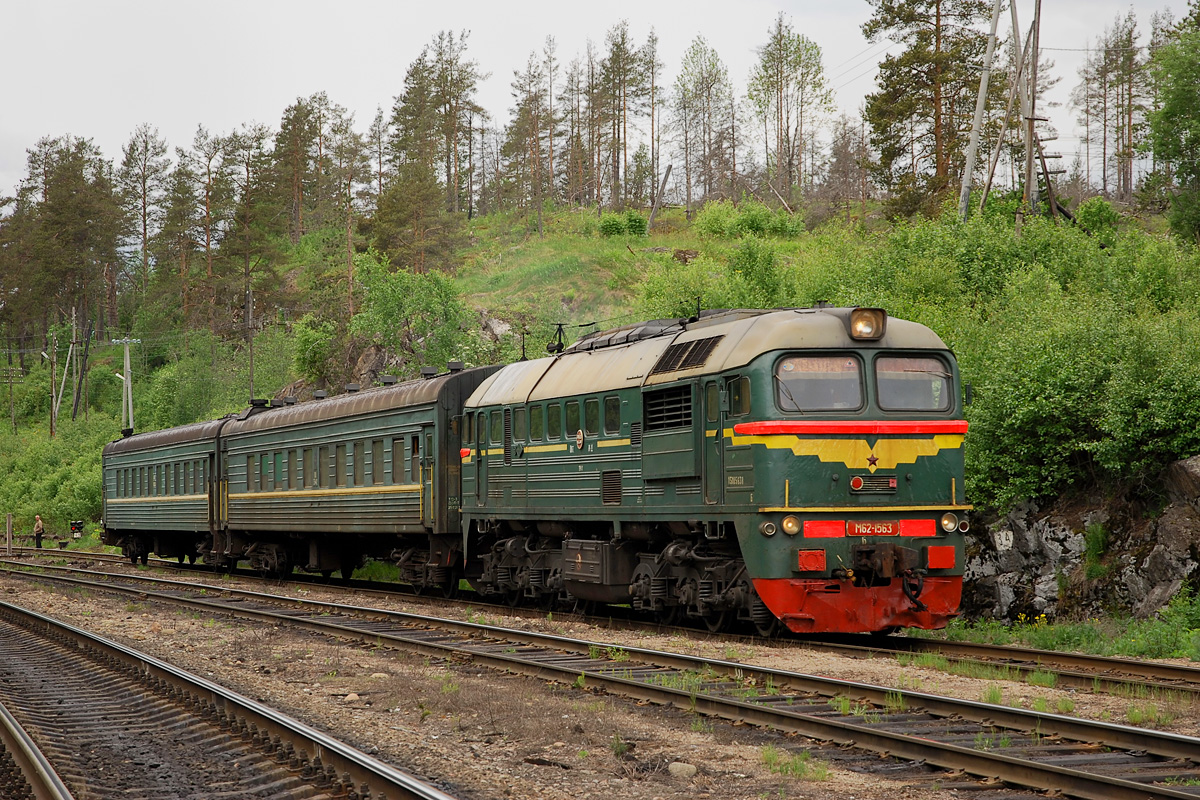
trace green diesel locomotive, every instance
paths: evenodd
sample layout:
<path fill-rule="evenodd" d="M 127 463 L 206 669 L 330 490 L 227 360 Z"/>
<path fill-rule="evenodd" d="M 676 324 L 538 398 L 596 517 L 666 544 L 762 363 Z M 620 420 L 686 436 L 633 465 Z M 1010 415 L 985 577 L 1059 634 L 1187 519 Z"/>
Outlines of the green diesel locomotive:
<path fill-rule="evenodd" d="M 446 374 L 286 408 L 253 408 L 234 419 L 126 438 L 105 448 L 105 539 L 136 559 L 151 551 L 178 557 L 200 555 L 221 566 L 244 559 L 269 572 L 349 570 L 365 556 L 393 559 L 414 586 L 452 591 L 464 577 L 477 591 L 513 601 L 629 604 L 663 620 L 693 619 L 716 631 L 740 620 L 767 635 L 780 624 L 800 633 L 942 627 L 959 611 L 968 507 L 963 498 L 963 440 L 966 432 L 956 360 L 929 328 L 888 316 L 880 309 L 823 308 L 711 311 L 689 320 L 653 321 L 592 334 L 550 357 Z M 185 466 L 203 451 L 205 468 Z"/>

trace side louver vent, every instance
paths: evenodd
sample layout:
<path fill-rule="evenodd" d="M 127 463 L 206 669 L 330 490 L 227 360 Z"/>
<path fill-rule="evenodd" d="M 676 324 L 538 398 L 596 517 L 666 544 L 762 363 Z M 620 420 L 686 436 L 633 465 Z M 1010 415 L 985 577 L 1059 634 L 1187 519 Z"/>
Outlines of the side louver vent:
<path fill-rule="evenodd" d="M 645 430 L 651 431 L 687 427 L 692 424 L 692 386 L 677 386 L 654 392 L 648 392 L 644 395 L 643 404 Z"/>
<path fill-rule="evenodd" d="M 650 372 L 651 375 L 660 374 L 703 366 L 723 336 L 719 336 L 670 345 Z"/>
<path fill-rule="evenodd" d="M 601 476 L 601 486 L 602 504 L 621 504 L 622 494 L 622 474 L 620 470 L 604 471 Z"/>
<path fill-rule="evenodd" d="M 642 445 L 642 422 L 633 422 L 630 426 L 630 444 L 632 449 L 640 449 Z"/>

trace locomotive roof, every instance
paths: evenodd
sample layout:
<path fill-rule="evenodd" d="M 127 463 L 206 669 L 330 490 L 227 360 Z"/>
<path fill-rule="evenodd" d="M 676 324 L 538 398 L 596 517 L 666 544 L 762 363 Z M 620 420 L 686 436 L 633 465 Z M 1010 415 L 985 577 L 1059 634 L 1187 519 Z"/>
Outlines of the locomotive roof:
<path fill-rule="evenodd" d="M 780 350 L 809 349 L 948 349 L 939 337 L 923 324 L 888 317 L 884 336 L 879 341 L 856 341 L 849 336 L 850 307 L 762 310 L 742 309 L 703 312 L 698 320 L 655 320 L 591 334 L 580 339 L 559 355 L 508 365 L 485 380 L 468 400 L 468 407 L 529 402 L 570 394 L 586 394 L 625 388 L 663 384 L 691 377 L 743 367 L 762 353 Z"/>

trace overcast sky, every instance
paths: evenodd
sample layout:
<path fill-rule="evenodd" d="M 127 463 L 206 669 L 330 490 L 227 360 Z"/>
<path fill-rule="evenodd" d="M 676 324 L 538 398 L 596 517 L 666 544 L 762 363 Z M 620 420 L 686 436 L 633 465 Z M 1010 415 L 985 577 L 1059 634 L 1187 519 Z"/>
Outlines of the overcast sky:
<path fill-rule="evenodd" d="M 283 109 L 297 98 L 325 90 L 332 101 L 354 111 L 358 129 L 365 130 L 380 105 L 387 111 L 402 88 L 406 68 L 439 30 L 470 31 L 468 52 L 490 76 L 478 94 L 481 104 L 500 120 L 507 119 L 513 71 L 524 66 L 530 50 L 541 51 L 547 36 L 554 36 L 562 63 L 584 53 L 589 38 L 602 48 L 606 31 L 624 18 L 639 46 L 652 28 L 658 33 L 667 82 L 672 82 L 682 53 L 698 34 L 718 51 L 740 93 L 769 27 L 780 11 L 823 50 L 825 69 L 839 107 L 853 116 L 874 85 L 875 65 L 889 48 L 887 41 L 872 46 L 860 33 L 872 10 L 867 0 L 783 0 L 611 2 L 444 2 L 207 0 L 201 3 L 133 0 L 0 0 L 0 53 L 5 61 L 0 89 L 0 195 L 11 194 L 24 175 L 26 152 L 40 137 L 72 134 L 90 138 L 118 164 L 123 145 L 136 125 L 148 121 L 173 146 L 187 146 L 201 123 L 214 133 L 226 133 L 248 121 L 277 126 Z M 1061 80 L 1052 97 L 1064 105 L 1048 112 L 1061 134 L 1054 147 L 1071 159 L 1079 139 L 1067 101 L 1086 47 L 1132 7 L 1146 43 L 1152 12 L 1168 9 L 1179 18 L 1187 0 L 1043 0 L 1042 46 Z M 1022 27 L 1032 20 L 1034 0 L 1016 0 Z M 1001 19 L 1001 35 L 1010 30 L 1006 12 Z"/>

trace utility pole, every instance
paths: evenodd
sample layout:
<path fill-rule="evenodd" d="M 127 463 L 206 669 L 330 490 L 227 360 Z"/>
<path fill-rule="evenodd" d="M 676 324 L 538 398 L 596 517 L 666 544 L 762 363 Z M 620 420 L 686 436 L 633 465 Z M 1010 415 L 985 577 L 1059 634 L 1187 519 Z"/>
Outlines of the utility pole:
<path fill-rule="evenodd" d="M 961 187 L 959 209 L 961 219 L 965 222 L 968 217 L 971 191 L 977 151 L 981 132 L 991 69 L 997 36 L 998 23 L 1001 7 L 1001 0 L 994 0 L 990 32 L 988 40 L 967 153 Z"/>
<path fill-rule="evenodd" d="M 1037 180 L 1034 165 L 1034 151 L 1036 147 L 1036 134 L 1034 129 L 1036 120 L 1037 68 L 1039 57 L 1039 37 L 1041 0 L 1035 0 L 1032 40 L 1030 49 L 1029 88 L 1027 100 L 1025 151 L 1025 189 L 1024 198 L 1031 214 L 1036 214 L 1038 199 Z M 1016 222 L 1016 234 L 1020 235 L 1023 218 L 1023 211 L 1018 211 Z"/>
<path fill-rule="evenodd" d="M 21 375 L 19 369 L 9 365 L 4 371 L 8 386 L 10 402 L 10 412 L 13 435 L 17 433 L 13 387 L 14 380 Z"/>
<path fill-rule="evenodd" d="M 56 431 L 56 406 L 55 397 L 57 341 L 57 334 L 52 335 L 51 350 L 50 405 L 50 438 L 54 438 Z"/>
<path fill-rule="evenodd" d="M 88 419 L 86 389 L 86 378 L 91 339 L 94 331 L 94 321 L 89 326 L 84 342 L 84 348 L 82 362 L 82 370 L 77 367 L 76 376 L 76 387 L 74 395 L 74 402 L 72 412 L 72 422 L 76 419 L 81 397 L 84 401 L 85 421 Z"/>
<path fill-rule="evenodd" d="M 113 345 L 119 344 L 124 346 L 124 367 L 122 409 L 123 435 L 132 435 L 134 426 L 131 371 L 129 345 L 142 343 L 140 339 L 126 339 L 112 340 Z"/>

